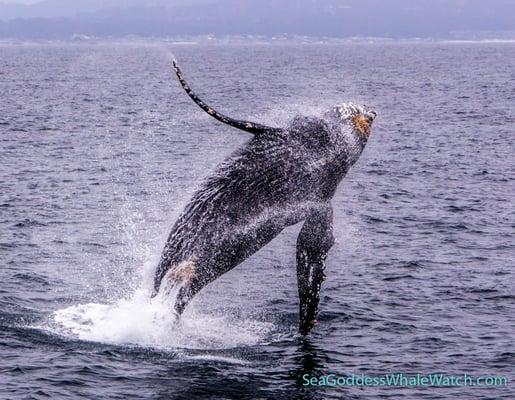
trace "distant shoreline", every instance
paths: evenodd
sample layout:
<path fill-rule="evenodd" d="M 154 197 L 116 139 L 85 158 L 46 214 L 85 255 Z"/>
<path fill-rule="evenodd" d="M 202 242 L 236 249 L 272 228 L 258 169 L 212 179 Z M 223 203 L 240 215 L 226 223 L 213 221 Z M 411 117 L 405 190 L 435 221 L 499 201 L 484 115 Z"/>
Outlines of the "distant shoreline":
<path fill-rule="evenodd" d="M 223 36 L 205 35 L 185 37 L 158 37 L 132 36 L 110 38 L 89 36 L 77 34 L 68 39 L 32 39 L 10 38 L 0 38 L 0 45 L 32 45 L 79 44 L 101 45 L 106 44 L 129 45 L 145 44 L 190 45 L 279 45 L 283 44 L 302 45 L 326 45 L 349 44 L 465 44 L 515 44 L 515 39 L 494 38 L 476 39 L 450 39 L 428 38 L 405 38 L 401 39 L 381 37 L 353 37 L 341 38 L 298 36 L 276 36 L 272 37 L 235 35 L 231 36 Z"/>

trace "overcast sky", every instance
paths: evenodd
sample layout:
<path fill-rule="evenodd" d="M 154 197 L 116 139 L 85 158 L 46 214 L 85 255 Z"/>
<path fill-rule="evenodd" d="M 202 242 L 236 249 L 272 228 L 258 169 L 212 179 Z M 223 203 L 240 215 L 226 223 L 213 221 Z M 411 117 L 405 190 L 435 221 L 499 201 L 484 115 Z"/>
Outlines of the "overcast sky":
<path fill-rule="evenodd" d="M 0 3 L 10 3 L 27 4 L 31 4 L 39 2 L 41 0 L 0 0 Z"/>

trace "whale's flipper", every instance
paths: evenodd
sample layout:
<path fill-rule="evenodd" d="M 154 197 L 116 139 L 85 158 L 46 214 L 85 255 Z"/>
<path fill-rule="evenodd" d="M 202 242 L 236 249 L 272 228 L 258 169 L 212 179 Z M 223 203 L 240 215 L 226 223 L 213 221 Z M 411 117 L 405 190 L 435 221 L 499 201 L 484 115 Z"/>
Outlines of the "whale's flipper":
<path fill-rule="evenodd" d="M 182 86 L 191 99 L 201 108 L 216 119 L 226 124 L 253 134 L 257 134 L 279 132 L 283 130 L 280 128 L 274 128 L 248 121 L 238 120 L 228 117 L 216 111 L 205 103 L 191 90 L 184 77 L 180 68 L 175 60 L 173 60 L 173 67 Z"/>
<path fill-rule="evenodd" d="M 330 204 L 325 204 L 312 212 L 306 219 L 298 237 L 297 244 L 297 273 L 298 283 L 300 312 L 299 317 L 299 330 L 302 335 L 307 335 L 316 322 L 320 297 L 320 291 L 321 285 L 325 277 L 324 272 L 327 253 L 334 243 L 334 239 L 332 231 L 332 208 Z"/>

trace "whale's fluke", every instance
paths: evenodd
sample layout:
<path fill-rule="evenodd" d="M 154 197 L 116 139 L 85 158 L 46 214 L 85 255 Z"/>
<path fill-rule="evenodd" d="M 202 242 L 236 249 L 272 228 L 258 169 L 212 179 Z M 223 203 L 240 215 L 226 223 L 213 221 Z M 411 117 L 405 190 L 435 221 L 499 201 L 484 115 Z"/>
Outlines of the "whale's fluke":
<path fill-rule="evenodd" d="M 228 125 L 253 134 L 262 134 L 264 133 L 279 132 L 283 130 L 280 128 L 274 128 L 248 121 L 238 120 L 225 116 L 206 104 L 193 92 L 183 76 L 182 72 L 175 59 L 173 61 L 173 67 L 182 86 L 191 99 L 201 108 L 216 119 Z"/>

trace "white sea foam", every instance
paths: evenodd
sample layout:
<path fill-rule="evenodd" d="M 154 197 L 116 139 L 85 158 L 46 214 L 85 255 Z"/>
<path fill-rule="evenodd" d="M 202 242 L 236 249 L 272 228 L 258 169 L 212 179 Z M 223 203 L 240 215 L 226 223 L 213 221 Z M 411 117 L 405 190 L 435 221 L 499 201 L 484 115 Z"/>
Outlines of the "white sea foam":
<path fill-rule="evenodd" d="M 103 304 L 93 303 L 74 305 L 54 312 L 49 321 L 47 328 L 54 333 L 75 339 L 121 345 L 131 345 L 146 346 L 169 350 L 178 349 L 223 349 L 260 344 L 266 340 L 273 328 L 273 324 L 249 319 L 240 319 L 224 314 L 218 315 L 207 312 L 202 312 L 191 306 L 178 320 L 172 311 L 168 300 L 160 296 L 150 299 L 146 290 L 137 290 L 131 298 L 119 300 L 113 304 Z"/>
<path fill-rule="evenodd" d="M 173 306 L 178 288 L 171 291 L 161 291 L 156 297 L 151 298 L 152 279 L 157 259 L 152 255 L 138 272 L 136 280 L 139 283 L 135 289 L 128 289 L 129 294 L 125 297 L 107 304 L 95 302 L 74 305 L 55 311 L 41 328 L 68 338 L 119 345 L 132 345 L 166 350 L 189 349 L 224 349 L 242 346 L 252 346 L 266 342 L 275 328 L 273 324 L 245 317 L 236 317 L 220 310 L 207 309 L 194 300 L 188 307 L 179 320 L 173 311 Z M 135 249 L 137 253 L 143 249 Z M 148 256 L 148 248 L 144 252 Z"/>
<path fill-rule="evenodd" d="M 217 302 L 207 298 L 193 300 L 179 319 L 172 310 L 178 289 L 162 290 L 156 297 L 150 298 L 156 257 L 151 257 L 138 272 L 136 280 L 140 285 L 135 289 L 128 289 L 128 296 L 106 304 L 95 302 L 74 305 L 54 311 L 44 324 L 37 327 L 67 338 L 118 345 L 149 347 L 167 351 L 179 351 L 183 349 L 217 350 L 258 345 L 270 342 L 277 335 L 275 325 L 269 322 L 261 321 L 238 312 L 238 317 L 226 310 L 209 306 Z M 225 360 L 219 359 L 224 362 L 243 362 L 240 360 Z"/>

